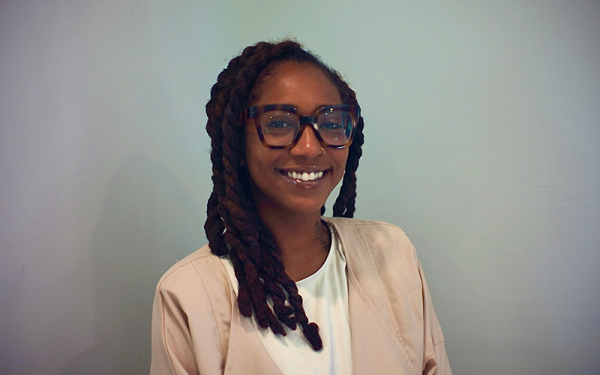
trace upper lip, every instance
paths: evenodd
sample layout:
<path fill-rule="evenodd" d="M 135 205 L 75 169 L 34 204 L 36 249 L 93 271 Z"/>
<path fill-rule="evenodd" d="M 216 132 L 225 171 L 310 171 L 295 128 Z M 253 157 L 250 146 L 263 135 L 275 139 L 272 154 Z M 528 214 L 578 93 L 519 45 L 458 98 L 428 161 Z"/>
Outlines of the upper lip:
<path fill-rule="evenodd" d="M 331 168 L 329 168 L 320 166 L 316 166 L 312 165 L 314 166 L 300 166 L 281 168 L 277 168 L 278 170 L 286 172 L 297 172 L 295 173 L 304 172 L 309 172 L 307 173 L 316 172 L 323 172 L 329 169 Z"/>

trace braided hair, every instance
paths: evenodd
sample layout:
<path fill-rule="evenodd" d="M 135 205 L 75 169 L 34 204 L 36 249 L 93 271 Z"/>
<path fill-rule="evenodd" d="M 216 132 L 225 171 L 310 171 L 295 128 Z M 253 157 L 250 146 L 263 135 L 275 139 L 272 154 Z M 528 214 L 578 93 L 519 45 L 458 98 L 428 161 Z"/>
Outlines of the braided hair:
<path fill-rule="evenodd" d="M 211 139 L 211 152 L 213 189 L 207 204 L 207 219 L 204 227 L 212 253 L 218 256 L 228 256 L 232 262 L 239 285 L 237 300 L 240 313 L 247 318 L 253 315 L 262 329 L 270 328 L 275 334 L 286 335 L 283 324 L 292 329 L 300 326 L 306 339 L 315 351 L 322 350 L 322 343 L 316 323 L 309 323 L 295 282 L 289 278 L 285 272 L 278 247 L 272 235 L 261 220 L 255 208 L 250 189 L 250 177 L 245 165 L 245 125 L 240 123 L 240 116 L 258 97 L 262 80 L 280 63 L 289 61 L 310 63 L 321 69 L 338 89 L 343 104 L 358 105 L 355 93 L 337 72 L 328 67 L 314 55 L 306 51 L 296 41 L 286 40 L 279 43 L 261 42 L 245 48 L 241 54 L 230 61 L 228 65 L 219 75 L 216 83 L 211 90 L 211 97 L 205 109 L 208 117 L 207 131 Z M 361 116 L 355 130 L 354 140 L 350 147 L 341 189 L 333 207 L 333 216 L 352 217 L 355 210 L 356 184 L 356 172 L 362 152 L 364 122 Z M 272 308 L 267 302 L 267 297 L 272 298 Z M 322 206 L 321 213 L 326 211 Z"/>

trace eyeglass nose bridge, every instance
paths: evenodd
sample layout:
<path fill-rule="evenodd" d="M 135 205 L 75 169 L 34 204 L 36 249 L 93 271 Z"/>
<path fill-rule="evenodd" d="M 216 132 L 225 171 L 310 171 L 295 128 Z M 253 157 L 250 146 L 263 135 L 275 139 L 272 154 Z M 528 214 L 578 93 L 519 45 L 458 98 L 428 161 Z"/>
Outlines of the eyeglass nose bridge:
<path fill-rule="evenodd" d="M 292 148 L 296 145 L 305 129 L 307 127 L 310 125 L 313 130 L 315 135 L 322 146 L 326 146 L 329 147 L 327 143 L 323 139 L 319 131 L 318 126 L 318 118 L 315 116 L 304 116 L 299 118 L 299 124 L 298 131 L 294 140 L 291 146 Z"/>

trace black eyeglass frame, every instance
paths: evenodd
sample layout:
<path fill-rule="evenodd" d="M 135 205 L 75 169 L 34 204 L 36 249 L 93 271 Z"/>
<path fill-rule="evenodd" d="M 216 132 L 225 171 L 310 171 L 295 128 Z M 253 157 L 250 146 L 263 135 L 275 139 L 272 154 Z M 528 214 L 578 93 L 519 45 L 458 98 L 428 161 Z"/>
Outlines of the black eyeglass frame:
<path fill-rule="evenodd" d="M 300 138 L 306 126 L 311 125 L 317 138 L 322 145 L 331 148 L 338 149 L 342 149 L 349 146 L 352 142 L 354 137 L 356 127 L 360 118 L 360 107 L 357 105 L 328 105 L 318 108 L 312 116 L 299 116 L 296 109 L 293 105 L 285 104 L 266 104 L 268 105 L 254 106 L 250 107 L 239 116 L 243 124 L 252 119 L 255 124 L 260 141 L 265 147 L 273 149 L 280 149 L 291 148 L 295 146 Z M 281 146 L 274 146 L 267 143 L 263 135 L 261 126 L 257 119 L 263 114 L 274 110 L 281 110 L 295 114 L 299 119 L 299 127 L 297 135 L 289 144 Z M 331 145 L 324 141 L 320 134 L 317 123 L 318 117 L 322 113 L 334 110 L 340 110 L 350 114 L 352 121 L 352 129 L 347 142 L 342 145 Z"/>

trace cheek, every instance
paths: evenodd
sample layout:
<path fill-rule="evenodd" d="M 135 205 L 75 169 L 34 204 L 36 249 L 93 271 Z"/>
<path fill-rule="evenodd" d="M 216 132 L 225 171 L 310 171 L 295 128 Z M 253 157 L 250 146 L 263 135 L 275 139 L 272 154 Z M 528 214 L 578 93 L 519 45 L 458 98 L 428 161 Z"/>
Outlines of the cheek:
<path fill-rule="evenodd" d="M 277 160 L 278 154 L 272 150 L 265 148 L 258 139 L 250 139 L 246 144 L 245 157 L 245 161 L 249 176 L 255 185 L 259 186 L 272 183 L 272 173 L 271 175 L 275 161 Z"/>
<path fill-rule="evenodd" d="M 336 180 L 336 184 L 340 182 L 344 174 L 347 161 L 348 160 L 349 152 L 348 148 L 344 148 L 346 149 L 337 150 L 333 150 L 335 153 L 332 157 L 337 166 Z"/>

